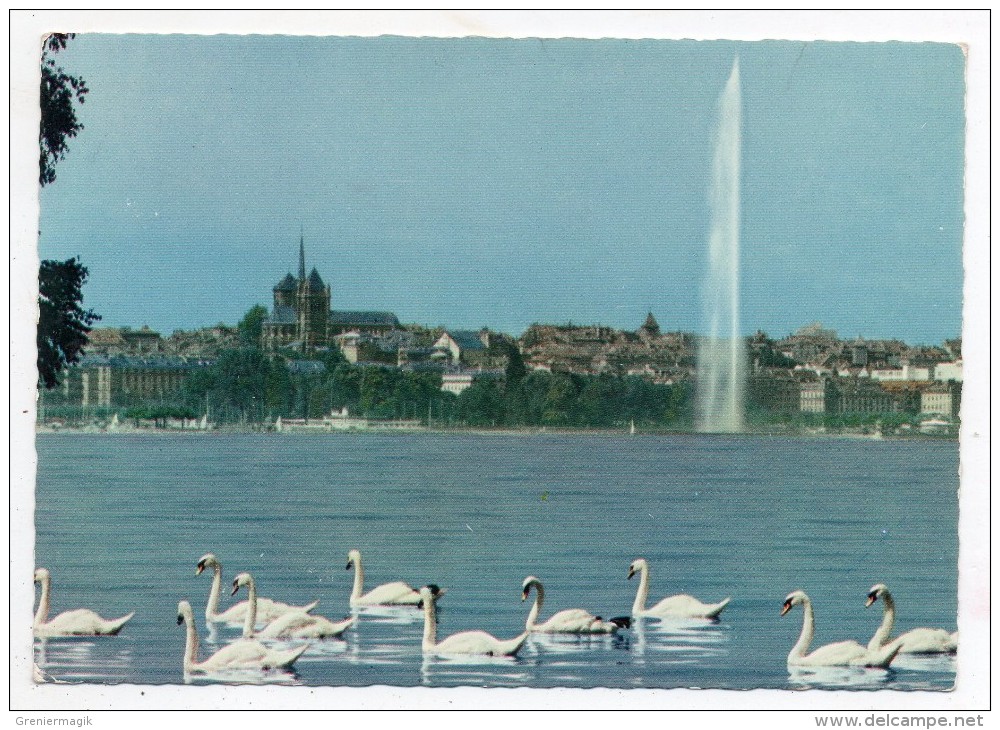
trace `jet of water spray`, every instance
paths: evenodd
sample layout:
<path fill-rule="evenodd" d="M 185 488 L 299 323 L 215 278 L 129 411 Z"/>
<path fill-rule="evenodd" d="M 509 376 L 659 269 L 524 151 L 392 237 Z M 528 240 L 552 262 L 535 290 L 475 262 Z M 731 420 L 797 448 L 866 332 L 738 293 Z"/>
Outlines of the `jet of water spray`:
<path fill-rule="evenodd" d="M 703 289 L 707 334 L 701 338 L 698 351 L 697 386 L 697 430 L 704 432 L 741 432 L 744 424 L 744 397 L 746 376 L 745 349 L 739 324 L 740 225 L 741 99 L 739 66 L 737 60 L 719 100 L 710 195 L 711 226 L 709 238 L 709 265 Z"/>

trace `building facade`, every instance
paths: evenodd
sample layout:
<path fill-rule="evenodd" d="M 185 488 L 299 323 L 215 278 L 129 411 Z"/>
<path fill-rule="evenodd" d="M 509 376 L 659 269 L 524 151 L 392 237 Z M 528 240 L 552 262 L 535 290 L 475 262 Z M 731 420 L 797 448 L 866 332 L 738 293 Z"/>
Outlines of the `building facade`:
<path fill-rule="evenodd" d="M 66 369 L 59 386 L 51 390 L 40 390 L 42 405 L 54 407 L 63 406 L 90 408 L 111 408 L 136 406 L 145 403 L 175 403 L 188 376 L 193 372 L 209 366 L 207 361 L 167 356 L 140 357 L 123 355 L 107 356 L 86 355 L 76 364 Z"/>

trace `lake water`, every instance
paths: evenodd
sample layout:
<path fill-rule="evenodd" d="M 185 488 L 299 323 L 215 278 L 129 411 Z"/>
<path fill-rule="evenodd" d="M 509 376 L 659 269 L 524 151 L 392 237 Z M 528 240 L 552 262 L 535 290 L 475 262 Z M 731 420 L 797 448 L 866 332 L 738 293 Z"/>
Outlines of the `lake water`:
<path fill-rule="evenodd" d="M 384 582 L 435 583 L 448 590 L 439 603 L 439 638 L 466 629 L 484 629 L 504 639 L 521 633 L 530 606 L 520 600 L 521 582 L 531 573 L 547 588 L 542 618 L 564 608 L 584 608 L 606 617 L 629 614 L 638 580 L 625 580 L 631 560 L 643 556 L 650 562 L 650 602 L 683 591 L 710 603 L 733 596 L 719 623 L 682 625 L 645 621 L 611 638 L 532 638 L 516 659 L 425 660 L 421 651 L 422 613 L 410 609 L 364 612 L 342 639 L 315 642 L 290 672 L 237 680 L 339 686 L 450 686 L 950 689 L 956 681 L 953 657 L 897 659 L 889 671 L 857 669 L 790 674 L 785 659 L 801 630 L 802 609 L 778 617 L 785 594 L 800 587 L 812 597 L 818 622 L 814 646 L 850 638 L 866 643 L 882 619 L 881 605 L 863 608 L 871 584 L 886 582 L 897 601 L 896 633 L 919 625 L 956 629 L 958 444 L 953 442 L 703 436 L 467 435 L 425 433 L 406 435 L 39 435 L 35 562 L 53 574 L 52 613 L 83 606 L 110 617 L 137 611 L 119 636 L 35 641 L 35 660 L 51 678 L 84 683 L 181 683 L 185 632 L 175 624 L 179 599 L 193 603 L 205 654 L 239 635 L 231 628 L 208 634 L 203 613 L 211 579 L 194 573 L 199 556 L 213 551 L 223 564 L 224 589 L 240 571 L 251 571 L 262 595 L 290 603 L 322 600 L 315 612 L 335 620 L 347 615 L 353 572 L 344 571 L 349 548 L 361 549 L 368 588 Z"/>

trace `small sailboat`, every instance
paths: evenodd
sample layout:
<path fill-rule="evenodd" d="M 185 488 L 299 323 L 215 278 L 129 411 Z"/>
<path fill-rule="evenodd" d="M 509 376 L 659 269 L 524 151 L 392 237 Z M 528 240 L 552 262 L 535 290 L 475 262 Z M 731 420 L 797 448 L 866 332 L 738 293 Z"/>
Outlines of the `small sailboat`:
<path fill-rule="evenodd" d="M 630 424 L 629 431 L 630 435 L 634 435 L 636 432 L 635 426 L 634 419 L 630 420 Z"/>

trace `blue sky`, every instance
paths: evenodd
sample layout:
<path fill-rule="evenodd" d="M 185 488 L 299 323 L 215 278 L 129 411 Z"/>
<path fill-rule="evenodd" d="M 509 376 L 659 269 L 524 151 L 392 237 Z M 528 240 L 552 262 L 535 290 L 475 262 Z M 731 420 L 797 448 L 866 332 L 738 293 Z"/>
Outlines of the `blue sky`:
<path fill-rule="evenodd" d="M 85 127 L 41 196 L 40 253 L 45 259 L 79 255 L 92 271 L 85 299 L 111 326 L 147 324 L 164 332 L 238 320 L 253 303 L 270 304 L 272 285 L 296 267 L 299 230 L 304 232 L 308 260 L 332 287 L 334 309 L 389 309 L 405 322 L 468 328 L 486 326 L 518 335 L 532 322 L 598 323 L 634 330 L 651 310 L 665 330 L 703 331 L 700 288 L 706 267 L 711 140 L 717 98 L 738 56 L 743 89 L 742 324 L 747 334 L 759 328 L 779 337 L 818 319 L 844 336 L 898 337 L 912 343 L 938 343 L 961 330 L 964 58 L 958 46 L 933 43 L 880 43 L 358 38 L 81 34 L 59 58 L 65 69 L 84 76 L 91 91 L 79 113 Z"/>

